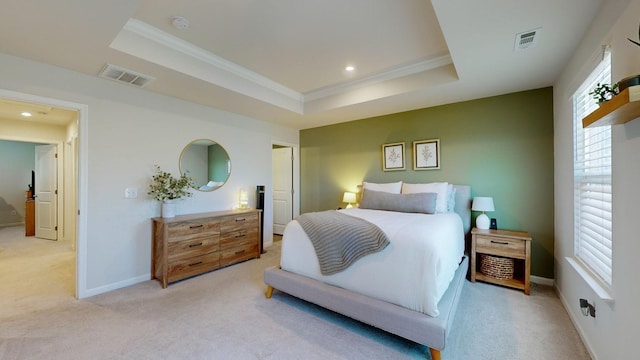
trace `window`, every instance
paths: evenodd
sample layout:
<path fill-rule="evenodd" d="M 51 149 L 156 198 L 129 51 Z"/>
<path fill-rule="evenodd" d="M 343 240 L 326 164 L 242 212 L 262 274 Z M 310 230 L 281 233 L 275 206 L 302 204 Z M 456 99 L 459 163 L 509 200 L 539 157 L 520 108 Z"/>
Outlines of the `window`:
<path fill-rule="evenodd" d="M 595 101 L 588 93 L 599 83 L 611 83 L 611 60 L 609 52 L 605 51 L 603 59 L 576 92 L 573 97 L 574 131 L 574 244 L 575 256 L 607 285 L 611 287 L 612 271 L 612 209 L 611 160 L 611 126 L 606 126 L 582 129 L 582 119 L 598 107 Z"/>

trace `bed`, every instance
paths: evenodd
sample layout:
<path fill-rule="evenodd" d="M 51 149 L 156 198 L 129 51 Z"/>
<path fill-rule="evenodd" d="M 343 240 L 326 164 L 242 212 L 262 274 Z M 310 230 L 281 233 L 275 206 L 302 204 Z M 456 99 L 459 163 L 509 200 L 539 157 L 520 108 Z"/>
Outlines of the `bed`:
<path fill-rule="evenodd" d="M 270 298 L 275 289 L 429 347 L 432 359 L 439 360 L 450 329 L 469 265 L 469 260 L 464 254 L 464 239 L 470 228 L 470 186 L 454 185 L 455 203 L 450 212 L 430 215 L 410 213 L 401 214 L 396 219 L 394 212 L 365 209 L 345 209 L 344 214 L 365 219 L 378 225 L 389 237 L 390 243 L 384 250 L 363 257 L 343 271 L 328 275 L 321 273 L 314 248 L 298 221 L 292 221 L 287 227 L 283 238 L 281 263 L 279 267 L 264 269 L 264 281 L 267 286 L 266 298 Z M 445 223 L 450 225 L 430 232 L 429 239 L 421 241 L 427 244 L 409 251 L 420 256 L 408 254 L 403 244 L 408 241 L 413 247 L 418 240 L 406 232 L 417 232 L 408 227 L 411 222 L 436 229 L 435 223 Z M 453 244 L 425 264 L 416 261 L 415 257 L 428 257 L 433 243 L 440 244 L 451 238 Z M 403 266 L 394 266 L 400 258 Z M 424 269 L 436 269 L 436 271 L 423 271 Z M 393 281 L 399 277 L 405 281 Z M 418 272 L 421 276 L 411 276 Z"/>

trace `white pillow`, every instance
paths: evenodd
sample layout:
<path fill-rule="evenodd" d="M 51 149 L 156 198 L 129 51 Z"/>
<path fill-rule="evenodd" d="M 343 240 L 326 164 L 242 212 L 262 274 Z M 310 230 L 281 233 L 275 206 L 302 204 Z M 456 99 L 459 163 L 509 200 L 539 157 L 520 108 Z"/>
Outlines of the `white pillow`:
<path fill-rule="evenodd" d="M 447 213 L 449 195 L 448 190 L 448 182 L 442 182 L 440 183 L 414 184 L 410 184 L 406 183 L 402 184 L 402 194 L 421 193 L 437 193 L 436 204 L 436 213 Z"/>
<path fill-rule="evenodd" d="M 400 194 L 402 187 L 402 181 L 391 183 L 379 183 L 363 182 L 363 189 L 367 189 L 375 191 L 388 192 L 386 193 Z"/>
<path fill-rule="evenodd" d="M 447 212 L 451 213 L 455 212 L 455 201 L 456 189 L 452 184 L 448 184 L 448 193 Z"/>

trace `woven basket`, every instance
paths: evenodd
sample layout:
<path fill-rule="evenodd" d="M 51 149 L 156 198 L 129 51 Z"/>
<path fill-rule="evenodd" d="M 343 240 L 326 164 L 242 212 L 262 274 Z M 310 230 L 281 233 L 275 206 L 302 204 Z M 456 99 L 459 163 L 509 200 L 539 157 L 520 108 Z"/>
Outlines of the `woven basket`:
<path fill-rule="evenodd" d="M 513 279 L 514 271 L 514 260 L 509 258 L 498 257 L 484 254 L 480 254 L 480 272 L 485 275 L 493 278 L 505 280 L 509 279 Z"/>

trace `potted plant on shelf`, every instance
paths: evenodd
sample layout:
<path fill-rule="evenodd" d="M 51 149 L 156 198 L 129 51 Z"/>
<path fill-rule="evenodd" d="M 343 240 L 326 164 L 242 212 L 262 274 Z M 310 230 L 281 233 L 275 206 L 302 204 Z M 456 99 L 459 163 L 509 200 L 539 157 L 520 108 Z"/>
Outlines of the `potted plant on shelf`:
<path fill-rule="evenodd" d="M 588 93 L 595 99 L 599 105 L 611 99 L 618 94 L 618 84 L 611 85 L 607 84 L 603 84 L 597 83 L 596 88 Z"/>
<path fill-rule="evenodd" d="M 153 175 L 151 184 L 149 186 L 149 190 L 147 194 L 151 196 L 154 200 L 162 201 L 162 217 L 166 218 L 175 216 L 175 213 L 173 201 L 179 199 L 192 196 L 192 193 L 188 191 L 193 185 L 193 179 L 184 173 L 178 178 L 173 177 L 170 173 L 164 171 L 157 165 L 155 165 L 156 171 L 155 175 Z"/>

